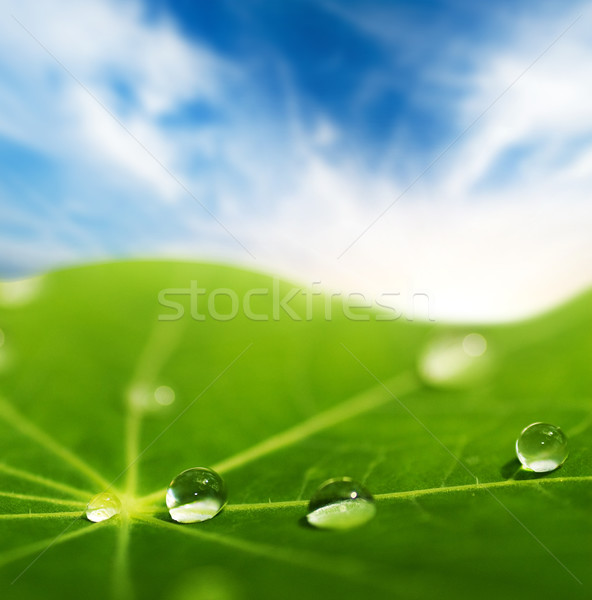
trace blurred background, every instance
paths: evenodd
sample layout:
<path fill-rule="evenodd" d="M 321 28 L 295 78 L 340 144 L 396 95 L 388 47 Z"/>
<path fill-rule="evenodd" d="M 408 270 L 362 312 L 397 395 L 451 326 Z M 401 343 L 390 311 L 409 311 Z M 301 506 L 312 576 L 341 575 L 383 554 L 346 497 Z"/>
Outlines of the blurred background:
<path fill-rule="evenodd" d="M 592 284 L 592 102 L 592 40 L 586 2 L 501 2 L 349 0 L 209 0 L 168 2 L 164 0 L 52 0 L 48 2 L 0 0 L 0 278 L 22 278 L 57 267 L 123 258 L 170 257 L 235 264 L 334 289 L 374 294 L 429 295 L 431 315 L 438 320 L 503 321 L 538 313 Z"/>

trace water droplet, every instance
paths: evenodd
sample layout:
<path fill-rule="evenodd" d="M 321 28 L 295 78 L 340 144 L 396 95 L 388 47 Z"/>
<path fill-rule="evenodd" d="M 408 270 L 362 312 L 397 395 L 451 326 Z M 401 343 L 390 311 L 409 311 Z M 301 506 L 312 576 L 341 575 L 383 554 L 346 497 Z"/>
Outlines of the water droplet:
<path fill-rule="evenodd" d="M 160 386 L 155 390 L 154 395 L 156 402 L 162 406 L 169 406 L 174 402 L 175 398 L 175 393 L 173 389 L 167 386 Z"/>
<path fill-rule="evenodd" d="M 148 384 L 138 383 L 130 387 L 128 391 L 128 400 L 133 407 L 145 412 L 155 412 L 162 411 L 163 407 L 169 406 L 175 401 L 175 392 L 170 386 L 160 386 L 155 389 Z"/>
<path fill-rule="evenodd" d="M 166 494 L 166 502 L 171 518 L 179 523 L 191 523 L 204 521 L 210 519 L 218 514 L 226 504 L 227 498 L 226 488 L 223 480 L 219 474 L 208 468 L 195 467 L 184 471 L 177 476 L 170 484 Z"/>
<path fill-rule="evenodd" d="M 89 520 L 95 522 L 99 522 L 107 520 L 120 513 L 121 509 L 121 504 L 118 498 L 112 493 L 108 492 L 104 492 L 93 497 L 87 506 L 86 515 Z"/>
<path fill-rule="evenodd" d="M 553 471 L 563 464 L 568 455 L 568 443 L 565 435 L 559 427 L 546 423 L 534 423 L 525 428 L 516 442 L 516 450 L 517 456 L 525 469 L 539 473 Z"/>
<path fill-rule="evenodd" d="M 463 387 L 471 385 L 486 375 L 491 365 L 487 350 L 487 340 L 480 333 L 470 333 L 466 335 L 450 335 L 433 340 L 420 356 L 418 364 L 418 371 L 425 382 L 430 385 L 445 387 Z"/>
<path fill-rule="evenodd" d="M 477 357 L 482 356 L 486 352 L 487 348 L 487 342 L 485 338 L 480 334 L 476 333 L 472 333 L 464 336 L 462 343 L 463 349 L 467 355 L 473 357 Z"/>
<path fill-rule="evenodd" d="M 362 525 L 369 521 L 375 516 L 376 508 L 372 495 L 359 483 L 347 477 L 330 479 L 322 484 L 311 497 L 308 510 L 307 519 L 310 524 L 318 528 L 346 530 Z"/>

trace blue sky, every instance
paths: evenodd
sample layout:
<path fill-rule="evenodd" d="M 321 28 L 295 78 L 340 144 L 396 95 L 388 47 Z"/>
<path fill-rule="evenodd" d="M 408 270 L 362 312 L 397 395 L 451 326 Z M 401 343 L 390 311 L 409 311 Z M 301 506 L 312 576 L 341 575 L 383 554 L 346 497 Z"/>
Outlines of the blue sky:
<path fill-rule="evenodd" d="M 378 0 L 223 0 L 177 1 L 51 0 L 47 2 L 0 0 L 0 278 L 25 276 L 61 266 L 122 257 L 174 257 L 231 262 L 334 288 L 373 293 L 429 294 L 436 317 L 497 320 L 522 316 L 549 306 L 592 284 L 591 187 L 592 175 L 592 46 L 589 17 L 582 2 L 401 2 Z"/>

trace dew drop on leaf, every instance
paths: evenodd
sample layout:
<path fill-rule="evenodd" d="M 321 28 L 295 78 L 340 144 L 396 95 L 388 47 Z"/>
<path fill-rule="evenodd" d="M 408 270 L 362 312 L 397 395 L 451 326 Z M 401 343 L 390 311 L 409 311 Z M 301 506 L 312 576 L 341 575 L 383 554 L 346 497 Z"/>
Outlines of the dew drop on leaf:
<path fill-rule="evenodd" d="M 476 333 L 470 333 L 463 338 L 462 342 L 462 346 L 465 354 L 471 357 L 479 357 L 484 355 L 487 349 L 487 342 L 485 338 L 480 334 Z"/>
<path fill-rule="evenodd" d="M 371 520 L 376 515 L 376 507 L 372 495 L 359 483 L 347 477 L 330 479 L 324 483 L 315 491 L 310 500 L 307 517 L 309 524 L 322 529 L 345 530 L 360 526 Z"/>
<path fill-rule="evenodd" d="M 95 522 L 99 522 L 107 520 L 120 513 L 121 509 L 121 504 L 118 498 L 113 493 L 107 492 L 106 492 L 95 495 L 90 501 L 87 506 L 86 513 L 88 520 Z"/>
<path fill-rule="evenodd" d="M 156 413 L 171 405 L 175 400 L 175 391 L 169 386 L 163 385 L 156 388 L 144 383 L 136 383 L 127 391 L 128 400 L 132 408 L 147 413 Z"/>
<path fill-rule="evenodd" d="M 169 406 L 174 402 L 175 398 L 175 392 L 171 387 L 167 386 L 161 386 L 156 389 L 154 393 L 154 397 L 157 403 L 162 406 Z"/>
<path fill-rule="evenodd" d="M 566 436 L 559 427 L 546 423 L 534 423 L 525 428 L 521 433 L 516 443 L 516 450 L 517 456 L 525 469 L 539 473 L 553 471 L 563 464 L 568 455 L 568 444 Z"/>
<path fill-rule="evenodd" d="M 191 523 L 205 521 L 217 515 L 227 502 L 227 495 L 225 483 L 219 474 L 208 468 L 195 467 L 184 471 L 174 478 L 167 489 L 166 502 L 171 518 L 179 523 Z"/>
<path fill-rule="evenodd" d="M 468 386 L 482 379 L 487 373 L 491 365 L 486 338 L 481 334 L 473 332 L 466 335 L 449 335 L 432 340 L 420 355 L 418 363 L 418 371 L 423 380 L 429 385 L 454 388 Z"/>

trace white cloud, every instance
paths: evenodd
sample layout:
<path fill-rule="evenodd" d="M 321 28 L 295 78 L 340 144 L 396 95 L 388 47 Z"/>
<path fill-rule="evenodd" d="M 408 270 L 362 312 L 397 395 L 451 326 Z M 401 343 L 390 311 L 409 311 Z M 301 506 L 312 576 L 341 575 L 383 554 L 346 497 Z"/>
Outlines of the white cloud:
<path fill-rule="evenodd" d="M 592 284 L 592 210 L 590 192 L 592 181 L 592 80 L 589 73 L 592 62 L 592 45 L 587 34 L 590 25 L 583 19 L 549 50 L 475 125 L 427 175 L 389 211 L 338 261 L 334 259 L 398 196 L 406 184 L 382 173 L 369 173 L 325 162 L 311 151 L 301 170 L 300 186 L 284 193 L 267 225 L 256 224 L 252 237 L 256 255 L 266 251 L 257 247 L 257 230 L 275 231 L 279 239 L 267 245 L 275 250 L 263 255 L 280 269 L 288 267 L 304 280 L 322 279 L 327 286 L 379 293 L 396 289 L 408 300 L 415 293 L 428 292 L 436 317 L 451 320 L 504 320 L 522 317 L 548 308 Z M 577 14 L 571 13 L 561 21 L 554 19 L 519 24 L 514 32 L 514 43 L 476 55 L 476 69 L 465 78 L 466 94 L 457 118 L 460 130 L 467 126 L 535 60 Z M 517 149 L 522 152 L 521 161 L 514 166 L 511 181 L 505 182 L 496 165 Z"/>
<path fill-rule="evenodd" d="M 234 78 L 230 66 L 207 50 L 184 40 L 170 23 L 162 20 L 152 23 L 145 21 L 139 2 L 54 0 L 40 4 L 32 0 L 4 1 L 4 13 L 19 19 L 5 18 L 0 23 L 0 72 L 11 87 L 5 86 L 0 94 L 0 133 L 52 156 L 61 156 L 76 162 L 95 163 L 105 173 L 125 173 L 147 188 L 155 189 L 164 197 L 180 196 L 183 191 L 142 147 L 104 110 L 102 103 L 162 162 L 174 169 L 182 151 L 168 132 L 158 124 L 158 118 L 182 108 L 187 102 L 200 100 L 220 104 L 226 101 L 227 94 L 223 86 Z"/>

